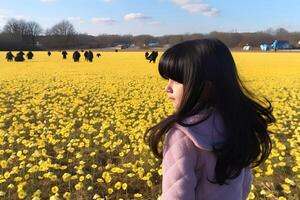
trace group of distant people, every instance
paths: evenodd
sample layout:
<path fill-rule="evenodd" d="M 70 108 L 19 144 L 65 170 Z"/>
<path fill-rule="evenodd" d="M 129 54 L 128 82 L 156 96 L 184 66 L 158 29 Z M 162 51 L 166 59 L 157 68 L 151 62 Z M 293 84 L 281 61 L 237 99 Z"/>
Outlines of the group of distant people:
<path fill-rule="evenodd" d="M 6 57 L 7 61 L 11 62 L 12 61 L 21 62 L 25 60 L 24 56 L 25 54 L 23 51 L 18 52 L 15 57 L 11 51 L 9 51 L 6 55 Z M 147 61 L 148 59 L 150 63 L 153 62 L 154 64 L 158 56 L 158 51 L 152 51 L 149 55 L 149 52 L 145 52 L 145 57 Z M 80 51 L 84 52 L 85 61 L 89 62 L 93 62 L 94 54 L 91 50 L 87 51 L 82 50 Z M 74 61 L 75 62 L 79 62 L 81 56 L 80 52 L 76 50 L 76 51 L 73 52 L 73 56 L 72 57 Z M 33 58 L 34 55 L 30 50 L 26 55 L 27 59 L 30 60 Z M 67 59 L 67 56 L 68 54 L 66 50 L 63 50 L 61 53 L 63 57 L 63 59 Z M 51 56 L 51 51 L 48 51 L 46 55 Z M 99 58 L 101 55 L 102 54 L 98 53 L 95 55 Z"/>
<path fill-rule="evenodd" d="M 92 51 L 91 50 L 87 51 L 83 51 L 82 49 L 82 52 L 84 52 L 85 61 L 92 62 L 93 62 L 94 55 Z M 80 52 L 76 50 L 73 54 L 72 57 L 74 61 L 75 62 L 79 62 L 81 56 Z M 67 54 L 68 54 L 65 50 L 63 51 L 62 52 L 63 59 L 66 59 L 67 58 Z M 95 55 L 99 58 L 101 55 L 102 54 L 98 53 Z"/>
<path fill-rule="evenodd" d="M 11 61 L 21 62 L 25 60 L 24 55 L 26 54 L 23 51 L 19 51 L 16 55 L 15 57 L 11 51 L 9 51 L 8 53 L 7 51 L 6 58 L 8 62 L 12 62 Z M 26 55 L 28 60 L 31 60 L 33 57 L 34 55 L 30 50 Z"/>
<path fill-rule="evenodd" d="M 9 62 L 13 61 L 20 62 L 25 61 L 24 55 L 26 54 L 23 51 L 19 51 L 15 56 L 10 50 L 6 55 L 6 60 Z M 90 49 L 89 51 L 85 51 L 84 54 L 85 60 L 89 62 L 93 62 L 94 55 L 92 51 Z M 74 62 L 79 62 L 79 60 L 81 56 L 78 50 L 73 53 L 73 58 Z M 34 55 L 30 50 L 26 55 L 27 59 L 30 60 L 33 58 Z M 61 54 L 62 54 L 64 60 L 65 59 L 66 59 L 68 54 L 66 50 L 63 50 Z M 101 55 L 102 54 L 98 53 L 95 55 L 99 58 Z M 48 51 L 47 54 L 49 56 L 51 56 L 51 51 Z M 83 50 L 82 51 L 83 53 Z"/>

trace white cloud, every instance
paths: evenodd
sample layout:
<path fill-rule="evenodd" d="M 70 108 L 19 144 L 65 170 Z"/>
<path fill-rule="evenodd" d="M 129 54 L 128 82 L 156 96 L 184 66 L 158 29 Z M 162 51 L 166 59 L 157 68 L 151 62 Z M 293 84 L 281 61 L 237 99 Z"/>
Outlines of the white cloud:
<path fill-rule="evenodd" d="M 93 19 L 92 17 L 92 22 L 95 23 L 110 24 L 112 24 L 116 22 L 114 19 L 106 17 L 94 17 Z"/>
<path fill-rule="evenodd" d="M 3 15 L 0 15 L 0 26 L 3 26 L 7 20 L 7 17 Z"/>
<path fill-rule="evenodd" d="M 174 3 L 180 6 L 181 8 L 186 10 L 191 13 L 200 13 L 206 16 L 215 16 L 219 15 L 219 10 L 210 6 L 210 5 L 204 3 L 200 0 L 170 0 Z"/>
<path fill-rule="evenodd" d="M 146 16 L 142 13 L 129 13 L 130 14 L 126 14 L 124 17 L 124 19 L 128 21 L 137 20 L 142 20 L 151 19 L 151 17 Z"/>
<path fill-rule="evenodd" d="M 83 24 L 84 22 L 84 20 L 80 17 L 68 17 L 68 20 L 73 22 L 76 23 Z"/>
<path fill-rule="evenodd" d="M 3 9 L 0 9 L 0 26 L 4 26 L 6 24 L 7 20 L 11 18 L 10 15 L 11 11 Z"/>
<path fill-rule="evenodd" d="M 0 26 L 4 26 L 8 21 L 8 20 L 13 19 L 19 20 L 30 21 L 31 19 L 30 17 L 22 15 L 17 15 L 15 11 L 11 10 L 4 9 L 0 9 Z"/>
<path fill-rule="evenodd" d="M 9 18 L 10 13 L 9 15 L 10 11 L 2 9 L 0 9 L 0 24 L 4 24 L 10 17 Z"/>
<path fill-rule="evenodd" d="M 31 19 L 27 17 L 22 15 L 17 15 L 12 18 L 19 20 L 29 21 Z"/>

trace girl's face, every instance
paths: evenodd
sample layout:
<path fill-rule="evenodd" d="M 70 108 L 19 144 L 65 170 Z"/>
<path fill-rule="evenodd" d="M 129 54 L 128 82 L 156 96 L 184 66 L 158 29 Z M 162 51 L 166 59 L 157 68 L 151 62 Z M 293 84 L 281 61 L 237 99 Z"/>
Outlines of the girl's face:
<path fill-rule="evenodd" d="M 183 84 L 177 82 L 171 79 L 169 79 L 168 83 L 165 88 L 165 90 L 168 96 L 172 102 L 175 109 L 178 109 L 179 106 L 183 95 Z"/>

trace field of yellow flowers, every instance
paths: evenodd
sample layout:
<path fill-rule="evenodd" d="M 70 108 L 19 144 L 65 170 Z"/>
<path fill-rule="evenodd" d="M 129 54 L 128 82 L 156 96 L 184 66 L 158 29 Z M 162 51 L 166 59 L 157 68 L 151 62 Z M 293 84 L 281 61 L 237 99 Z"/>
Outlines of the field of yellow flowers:
<path fill-rule="evenodd" d="M 79 63 L 73 63 L 70 51 L 67 60 L 63 60 L 60 52 L 53 52 L 49 58 L 46 52 L 34 52 L 33 60 L 20 63 L 5 61 L 5 52 L 0 52 L 0 199 L 118 199 L 158 199 L 161 192 L 161 165 L 160 160 L 155 159 L 143 141 L 143 135 L 146 129 L 174 111 L 164 92 L 166 81 L 159 77 L 156 64 L 150 63 L 144 59 L 144 52 L 103 52 L 100 58 L 95 57 L 93 63 L 85 62 L 82 57 Z M 241 77 L 249 88 L 258 95 L 264 95 L 272 101 L 277 122 L 271 129 L 275 133 L 271 136 L 273 143 L 273 149 L 271 155 L 265 164 L 253 170 L 255 179 L 248 199 L 259 199 L 298 200 L 300 195 L 300 53 L 233 53 Z"/>

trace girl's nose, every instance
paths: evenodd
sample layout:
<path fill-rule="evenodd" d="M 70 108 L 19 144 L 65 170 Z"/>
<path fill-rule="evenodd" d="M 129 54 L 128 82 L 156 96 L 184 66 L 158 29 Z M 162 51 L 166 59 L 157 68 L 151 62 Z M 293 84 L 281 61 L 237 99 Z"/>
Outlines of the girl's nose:
<path fill-rule="evenodd" d="M 172 88 L 170 84 L 170 80 L 168 84 L 167 84 L 165 88 L 165 92 L 170 93 L 174 92 L 173 91 Z"/>
<path fill-rule="evenodd" d="M 172 93 L 172 88 L 168 87 L 166 87 L 165 90 L 167 93 Z"/>

